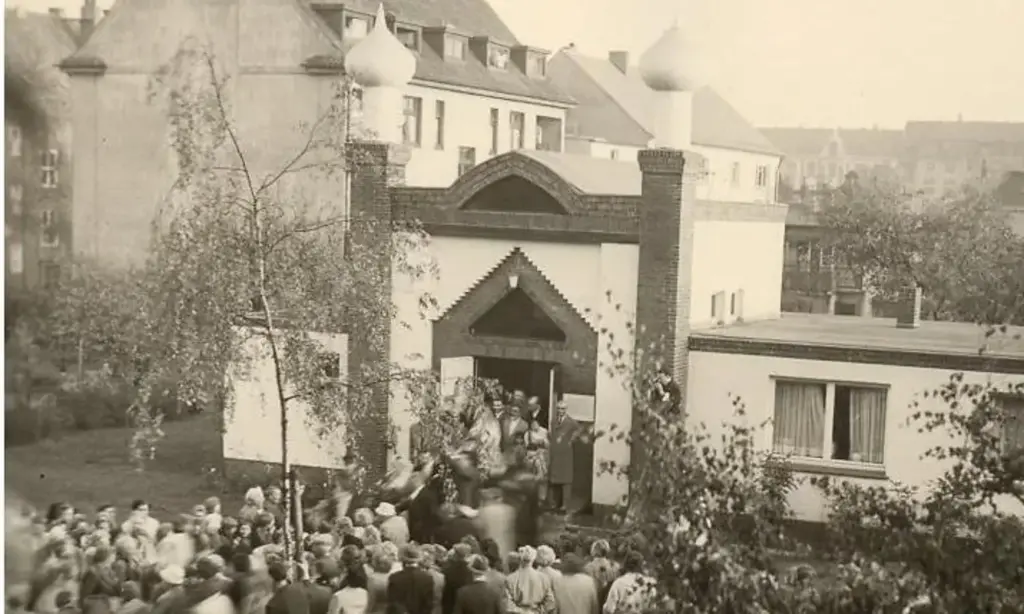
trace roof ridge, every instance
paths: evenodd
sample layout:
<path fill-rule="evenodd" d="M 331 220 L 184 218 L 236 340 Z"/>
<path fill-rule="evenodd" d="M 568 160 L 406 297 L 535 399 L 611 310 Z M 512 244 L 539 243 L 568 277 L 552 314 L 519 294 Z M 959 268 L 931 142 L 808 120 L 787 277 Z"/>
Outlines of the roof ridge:
<path fill-rule="evenodd" d="M 597 61 L 604 61 L 599 58 L 576 52 L 575 49 L 563 49 L 558 52 L 565 53 L 566 57 L 573 61 L 577 67 L 595 87 L 601 91 L 603 95 L 631 121 L 642 132 L 652 139 L 655 137 L 632 113 L 613 96 L 609 93 L 605 87 L 599 82 L 576 60 L 581 57 Z"/>

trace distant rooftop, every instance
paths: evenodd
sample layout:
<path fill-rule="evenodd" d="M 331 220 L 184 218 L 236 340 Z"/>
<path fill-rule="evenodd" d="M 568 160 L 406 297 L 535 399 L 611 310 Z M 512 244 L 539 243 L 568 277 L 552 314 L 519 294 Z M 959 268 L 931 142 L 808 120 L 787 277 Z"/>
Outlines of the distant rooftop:
<path fill-rule="evenodd" d="M 917 329 L 898 329 L 894 319 L 787 313 L 778 319 L 741 323 L 722 328 L 693 332 L 691 347 L 699 350 L 714 351 L 715 342 L 727 341 L 752 344 L 776 344 L 798 346 L 806 349 L 807 358 L 816 359 L 817 349 L 878 355 L 867 362 L 921 366 L 918 360 L 904 362 L 901 355 L 912 354 L 934 359 L 935 367 L 944 362 L 943 358 L 956 357 L 973 358 L 975 363 L 982 366 L 987 358 L 1003 367 L 971 368 L 969 370 L 1003 371 L 1008 363 L 1016 366 L 1007 372 L 1024 373 L 1024 327 L 1011 327 L 1007 333 L 986 338 L 986 328 L 967 323 L 923 321 Z M 960 366 L 954 368 L 966 370 L 970 368 Z M 861 362 L 851 358 L 846 362 Z"/>

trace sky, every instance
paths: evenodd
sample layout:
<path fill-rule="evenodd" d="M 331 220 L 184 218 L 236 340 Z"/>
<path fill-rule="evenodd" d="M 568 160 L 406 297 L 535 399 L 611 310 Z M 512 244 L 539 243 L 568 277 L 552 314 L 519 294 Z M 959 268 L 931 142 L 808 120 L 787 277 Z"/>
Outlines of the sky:
<path fill-rule="evenodd" d="M 587 55 L 604 56 L 611 50 L 628 50 L 635 59 L 676 19 L 692 38 L 697 61 L 710 84 L 752 122 L 760 126 L 901 127 L 908 120 L 963 120 L 1024 122 L 1024 0 L 619 0 L 489 0 L 521 42 L 554 51 L 572 42 Z M 17 0 L 7 5 L 43 11 L 52 6 L 77 15 L 79 0 Z"/>

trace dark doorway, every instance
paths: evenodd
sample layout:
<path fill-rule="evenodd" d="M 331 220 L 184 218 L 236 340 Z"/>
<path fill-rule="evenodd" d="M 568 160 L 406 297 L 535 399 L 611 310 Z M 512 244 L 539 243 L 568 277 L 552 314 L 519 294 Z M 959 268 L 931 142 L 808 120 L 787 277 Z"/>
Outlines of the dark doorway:
<path fill-rule="evenodd" d="M 496 380 L 501 386 L 506 396 L 506 402 L 510 399 L 514 390 L 522 390 L 527 397 L 538 396 L 542 409 L 540 420 L 541 426 L 547 428 L 549 424 L 550 393 L 552 369 L 558 367 L 549 363 L 521 360 L 484 357 L 477 357 L 476 362 L 476 374 L 479 378 Z M 556 388 L 555 395 L 560 394 Z M 557 389 L 557 378 L 555 384 Z"/>
<path fill-rule="evenodd" d="M 519 288 L 513 288 L 477 320 L 469 329 L 474 336 L 483 336 L 542 340 L 563 343 L 567 340 L 564 332 L 525 291 Z"/>

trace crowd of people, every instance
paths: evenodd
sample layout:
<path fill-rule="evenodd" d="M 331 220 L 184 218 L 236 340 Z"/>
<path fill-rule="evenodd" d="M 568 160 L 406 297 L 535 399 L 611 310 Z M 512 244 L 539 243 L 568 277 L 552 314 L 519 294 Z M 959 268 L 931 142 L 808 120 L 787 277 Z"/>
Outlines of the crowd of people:
<path fill-rule="evenodd" d="M 632 551 L 613 558 L 607 541 L 597 540 L 585 551 L 557 552 L 554 544 L 518 546 L 496 538 L 475 510 L 452 503 L 443 504 L 447 519 L 428 530 L 427 541 L 415 541 L 402 506 L 382 501 L 373 509 L 362 507 L 312 528 L 294 541 L 298 556 L 285 557 L 285 532 L 293 533 L 283 514 L 281 489 L 271 486 L 265 491 L 255 487 L 246 492 L 245 505 L 233 516 L 223 515 L 219 499 L 211 498 L 174 522 L 160 522 L 151 516 L 147 501 L 135 500 L 123 522 L 110 504 L 88 515 L 64 503 L 52 505 L 45 517 L 31 519 L 37 538 L 31 576 L 24 590 L 8 590 L 7 612 L 36 612 L 42 614 L 448 614 L 631 614 L 643 611 L 643 603 L 652 597 L 652 585 L 643 573 L 644 559 Z"/>
<path fill-rule="evenodd" d="M 539 521 L 544 507 L 564 510 L 570 504 L 572 439 L 577 427 L 560 402 L 549 421 L 535 399 L 516 391 L 506 404 L 500 397 L 460 415 L 465 432 L 457 444 L 439 453 L 420 452 L 416 464 L 402 464 L 380 483 L 363 493 L 354 460 L 349 456 L 331 494 L 305 513 L 287 513 L 281 487 L 250 488 L 235 516 L 224 515 L 218 498 L 209 498 L 171 523 L 152 518 L 147 501 L 136 499 L 123 522 L 111 504 L 85 515 L 66 503 L 53 504 L 46 515 L 27 522 L 32 538 L 30 571 L 22 589 L 14 591 L 8 578 L 8 611 L 50 614 L 510 614 L 637 614 L 655 590 L 640 555 L 626 548 L 613 558 L 608 542 L 598 541 L 589 546 L 540 543 Z M 559 445 L 570 459 L 557 458 Z"/>

